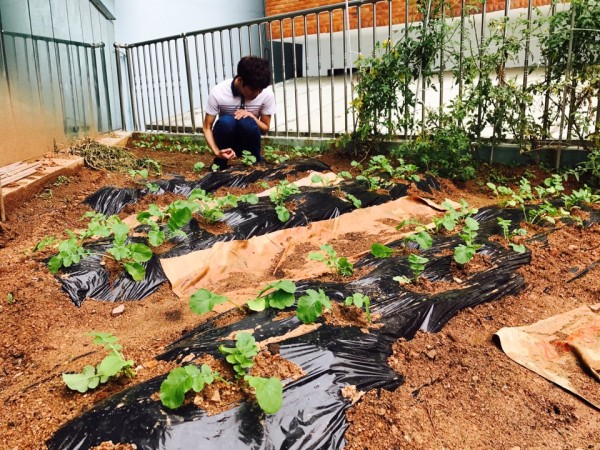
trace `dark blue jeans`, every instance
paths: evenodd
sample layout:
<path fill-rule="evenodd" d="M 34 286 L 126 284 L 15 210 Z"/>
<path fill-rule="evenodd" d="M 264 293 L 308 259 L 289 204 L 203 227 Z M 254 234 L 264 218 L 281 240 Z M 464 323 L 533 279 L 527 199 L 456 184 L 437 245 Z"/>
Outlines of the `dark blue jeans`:
<path fill-rule="evenodd" d="M 231 115 L 223 115 L 218 118 L 213 128 L 213 134 L 215 142 L 219 149 L 232 148 L 238 157 L 241 157 L 243 150 L 247 150 L 255 157 L 258 164 L 262 159 L 260 154 L 261 150 L 261 133 L 259 128 L 254 119 L 248 117 L 237 120 Z M 213 163 L 218 165 L 220 170 L 227 167 L 227 159 L 215 158 Z"/>

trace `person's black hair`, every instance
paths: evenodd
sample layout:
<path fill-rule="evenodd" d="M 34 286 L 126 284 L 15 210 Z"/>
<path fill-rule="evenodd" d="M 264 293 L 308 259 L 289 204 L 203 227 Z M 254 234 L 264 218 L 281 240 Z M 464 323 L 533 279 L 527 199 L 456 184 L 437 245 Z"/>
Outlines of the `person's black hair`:
<path fill-rule="evenodd" d="M 245 56 L 238 62 L 237 69 L 237 76 L 241 77 L 243 84 L 253 89 L 263 89 L 270 85 L 271 81 L 271 76 L 268 61 L 262 58 L 255 56 Z"/>

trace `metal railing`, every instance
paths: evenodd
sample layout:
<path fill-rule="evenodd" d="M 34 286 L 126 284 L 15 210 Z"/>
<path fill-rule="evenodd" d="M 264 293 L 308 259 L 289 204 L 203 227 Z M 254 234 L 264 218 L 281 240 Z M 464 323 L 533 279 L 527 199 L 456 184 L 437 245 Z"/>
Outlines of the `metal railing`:
<path fill-rule="evenodd" d="M 41 111 L 62 116 L 65 132 L 72 132 L 93 129 L 104 131 L 113 129 L 111 113 L 111 102 L 108 84 L 108 71 L 104 48 L 104 43 L 87 43 L 22 33 L 2 31 L 1 35 L 4 66 L 4 75 L 12 107 L 14 96 L 28 96 L 26 103 L 31 106 L 37 105 Z"/>
<path fill-rule="evenodd" d="M 333 137 L 356 130 L 357 116 L 352 106 L 357 81 L 355 65 L 358 55 L 375 55 L 377 43 L 386 40 L 409 39 L 409 24 L 417 22 L 424 24 L 430 19 L 428 13 L 418 14 L 411 9 L 415 2 L 384 0 L 357 0 L 214 28 L 131 44 L 115 44 L 122 122 L 135 131 L 156 131 L 186 133 L 196 133 L 201 131 L 205 102 L 211 89 L 219 82 L 235 75 L 235 67 L 240 57 L 251 53 L 270 60 L 277 108 L 270 134 L 275 136 L 296 137 Z M 509 0 L 505 1 L 504 8 L 494 12 L 485 0 L 474 14 L 465 4 L 465 0 L 458 0 L 453 8 L 442 9 L 442 19 L 455 22 L 461 55 L 453 62 L 447 61 L 444 41 L 437 50 L 435 75 L 419 73 L 417 78 L 411 82 L 411 88 L 417 101 L 413 111 L 407 111 L 424 129 L 429 111 L 443 111 L 450 102 L 463 96 L 466 88 L 461 73 L 467 46 L 481 46 L 486 36 L 486 26 L 492 16 L 508 19 L 515 13 Z M 525 91 L 534 76 L 546 80 L 549 88 L 548 68 L 541 67 L 533 72 L 536 47 L 527 31 L 523 37 L 525 47 L 512 69 L 507 63 L 501 68 L 504 75 L 508 69 Z M 574 110 L 570 110 L 568 97 L 575 95 L 566 91 L 559 127 L 556 123 L 543 123 L 546 135 L 562 140 L 565 133 L 570 140 Z M 550 106 L 548 89 L 539 102 L 539 115 L 546 120 Z M 528 0 L 526 8 L 519 11 L 531 21 L 534 0 Z M 485 112 L 480 108 L 477 115 L 480 123 Z M 486 129 L 480 135 L 493 135 L 494 130 Z M 567 67 L 571 67 L 573 55 L 569 54 Z M 551 6 L 548 14 L 555 14 L 555 6 Z M 524 137 L 515 135 L 513 139 L 518 140 Z"/>

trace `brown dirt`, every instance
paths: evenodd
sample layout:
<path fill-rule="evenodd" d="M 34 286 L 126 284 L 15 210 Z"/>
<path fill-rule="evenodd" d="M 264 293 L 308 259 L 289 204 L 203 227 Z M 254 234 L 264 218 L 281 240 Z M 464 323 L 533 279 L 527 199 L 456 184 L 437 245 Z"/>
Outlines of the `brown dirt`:
<path fill-rule="evenodd" d="M 565 283 L 573 274 L 600 259 L 600 226 L 584 230 L 566 225 L 548 235 L 548 243 L 529 243 L 533 262 L 519 270 L 528 284 L 521 294 L 462 311 L 437 334 L 419 333 L 412 341 L 397 341 L 388 364 L 407 378 L 404 384 L 393 392 L 373 391 L 366 394 L 346 413 L 351 425 L 346 432 L 347 448 L 377 450 L 401 448 L 579 448 L 600 449 L 599 412 L 570 394 L 510 360 L 493 342 L 492 336 L 500 327 L 525 325 L 600 299 L 600 266 L 570 284 Z M 80 229 L 82 214 L 90 209 L 80 201 L 105 185 L 132 185 L 127 175 L 94 171 L 86 168 L 73 175 L 68 184 L 57 186 L 50 184 L 39 195 L 22 199 L 20 204 L 8 209 L 8 221 L 0 226 L 0 406 L 0 448 L 9 450 L 46 448 L 44 443 L 56 429 L 103 398 L 172 369 L 174 365 L 153 359 L 171 342 L 207 319 L 190 312 L 187 302 L 177 298 L 166 284 L 142 302 L 125 302 L 125 313 L 112 316 L 113 303 L 88 300 L 76 309 L 42 261 L 42 255 L 31 251 L 45 235 L 59 236 L 65 228 Z M 93 330 L 110 332 L 118 337 L 126 357 L 135 360 L 136 378 L 121 377 L 85 394 L 70 392 L 61 381 L 61 373 L 81 370 L 85 364 L 98 364 L 105 354 L 85 335 Z M 463 198 L 476 207 L 494 203 L 483 179 L 459 185 L 443 181 L 444 193 L 429 197 L 440 203 L 446 197 L 457 201 Z M 136 154 L 163 162 L 164 171 L 197 178 L 191 169 L 200 159 L 209 167 L 213 159 L 208 155 L 188 155 L 137 149 Z M 350 243 L 337 242 L 336 251 L 367 251 L 363 236 L 356 236 Z M 337 171 L 349 169 L 348 161 L 329 154 L 324 158 Z M 260 287 L 264 283 L 246 276 L 244 281 Z M 273 364 L 277 354 L 270 355 L 264 364 Z M 218 397 L 213 391 L 206 400 L 207 404 Z M 503 171 L 504 176 L 515 178 L 510 170 Z"/>

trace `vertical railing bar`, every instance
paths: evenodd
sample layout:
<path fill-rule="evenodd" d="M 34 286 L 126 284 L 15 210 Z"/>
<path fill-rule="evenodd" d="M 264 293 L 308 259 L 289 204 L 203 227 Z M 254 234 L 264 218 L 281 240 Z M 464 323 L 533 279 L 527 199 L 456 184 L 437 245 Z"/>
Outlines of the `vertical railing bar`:
<path fill-rule="evenodd" d="M 304 15 L 303 18 L 304 45 L 304 55 L 305 59 L 304 64 L 304 73 L 306 85 L 307 112 L 308 134 L 308 138 L 312 137 L 312 129 L 311 120 L 312 116 L 311 111 L 310 102 L 309 73 L 308 45 L 307 15 Z"/>
<path fill-rule="evenodd" d="M 391 0 L 388 0 L 387 5 L 388 3 L 388 35 L 387 39 L 389 44 L 387 48 L 387 52 L 392 50 L 392 18 L 393 20 L 392 14 L 392 10 L 393 4 Z M 389 110 L 388 115 L 389 123 L 392 123 L 392 115 L 396 113 L 397 115 L 397 111 L 393 111 Z"/>
<path fill-rule="evenodd" d="M 286 78 L 285 50 L 283 21 L 281 18 L 279 21 L 280 36 L 280 40 L 282 60 L 282 74 L 283 78 L 282 83 L 283 90 L 284 110 L 285 132 L 285 136 L 288 137 L 289 135 L 289 124 L 287 103 Z"/>
<path fill-rule="evenodd" d="M 271 78 L 273 87 L 273 91 L 275 100 L 276 100 L 275 77 L 275 70 L 273 52 L 274 49 L 273 44 L 274 39 L 273 36 L 272 22 L 268 22 L 269 30 L 270 57 L 271 69 Z M 274 129 L 276 135 L 278 131 L 277 119 L 276 118 Z"/>
<path fill-rule="evenodd" d="M 409 126 L 408 119 L 410 115 L 409 107 L 409 103 L 404 98 L 404 121 L 403 119 L 404 127 L 404 138 L 408 140 L 409 130 Z M 405 24 L 404 35 L 405 43 L 407 43 L 409 38 L 409 0 L 405 0 Z M 406 77 L 403 81 L 405 91 L 409 86 L 412 80 L 407 80 Z M 410 127 L 410 129 L 414 129 L 414 116 L 413 116 Z"/>
<path fill-rule="evenodd" d="M 26 64 L 26 68 L 28 87 L 27 91 L 30 97 L 33 104 L 33 97 L 32 92 L 33 94 L 31 75 L 30 62 L 29 64 L 30 57 L 29 59 L 28 42 L 24 37 L 22 40 L 23 44 L 25 60 Z M 42 110 L 42 106 L 38 97 L 38 103 L 40 111 Z M 32 45 L 33 48 L 33 42 Z"/>
<path fill-rule="evenodd" d="M 317 51 L 318 55 L 317 59 L 318 63 L 318 74 L 317 72 L 318 79 L 318 83 L 319 105 L 319 109 L 320 137 L 323 137 L 323 126 L 324 128 L 323 119 L 323 108 L 322 89 L 321 72 L 322 68 L 321 59 L 321 50 L 320 37 L 321 33 L 320 28 L 320 13 L 316 13 L 317 39 Z"/>
<path fill-rule="evenodd" d="M 136 47 L 135 57 L 135 61 L 137 69 L 138 79 L 137 83 L 139 86 L 139 98 L 141 105 L 140 124 L 140 128 L 144 131 L 146 131 L 147 120 L 146 117 L 146 105 L 144 92 L 144 88 L 142 74 L 142 68 L 140 60 L 140 47 Z"/>
<path fill-rule="evenodd" d="M 357 50 L 356 54 L 359 55 L 361 54 L 361 35 L 360 31 L 361 27 L 360 12 L 360 5 L 353 7 L 356 9 L 357 17 L 357 23 L 356 27 L 357 33 Z M 353 55 L 350 55 L 351 59 L 351 71 L 350 75 L 351 83 L 351 105 L 355 105 L 354 104 L 356 85 L 354 81 L 355 76 L 355 72 L 352 70 L 354 66 L 354 59 Z M 352 132 L 355 133 L 357 125 L 356 108 L 351 107 L 352 115 Z"/>
<path fill-rule="evenodd" d="M 530 43 L 531 39 L 530 35 L 532 18 L 532 10 L 533 4 L 532 0 L 528 0 L 527 21 L 527 31 L 525 47 L 522 88 L 523 93 L 527 92 L 528 88 L 528 79 L 529 61 Z M 521 146 L 523 146 L 525 129 L 525 119 L 526 105 L 522 101 L 520 111 L 520 119 L 519 142 Z"/>
<path fill-rule="evenodd" d="M 52 67 L 50 53 L 50 45 L 49 41 L 45 41 L 46 46 L 46 50 L 48 67 L 50 83 L 50 86 L 55 86 L 54 83 L 52 71 Z M 55 92 L 53 87 L 51 96 L 52 102 L 52 110 L 55 115 L 56 113 L 56 105 Z M 1 23 L 0 25 L 0 31 L 1 29 Z M 0 42 L 0 48 L 2 44 Z M 0 35 L 0 39 L 3 39 L 2 38 Z M 0 34 L 1 35 L 1 31 Z"/>
<path fill-rule="evenodd" d="M 246 28 L 248 31 L 248 36 L 249 54 L 252 55 L 253 55 L 252 44 L 252 38 L 251 29 L 252 25 L 248 25 Z"/>
<path fill-rule="evenodd" d="M 34 60 L 34 66 L 36 69 L 36 78 L 38 93 L 39 102 L 41 110 L 45 112 L 45 103 L 42 91 L 41 72 L 39 55 L 38 46 L 38 40 L 32 40 L 32 44 Z"/>
<path fill-rule="evenodd" d="M 566 113 L 567 91 L 571 92 L 570 83 L 571 79 L 573 40 L 575 22 L 576 10 L 572 2 L 570 6 L 571 10 L 571 19 L 569 37 L 569 41 L 567 59 L 567 64 L 565 74 L 565 88 L 563 92 L 563 97 L 561 103 L 561 115 L 559 133 L 559 141 L 562 141 L 562 139 L 564 128 L 564 121 Z M 560 146 L 558 147 L 556 158 L 555 169 L 559 170 L 560 166 L 561 154 L 562 150 Z M 567 142 L 570 138 L 569 129 L 567 131 Z M 569 107 L 569 117 L 572 112 Z"/>
<path fill-rule="evenodd" d="M 108 110 L 107 119 L 107 125 L 109 130 L 113 130 L 112 111 L 110 97 L 108 82 L 108 78 L 107 65 L 105 53 L 108 49 L 103 43 L 100 49 L 101 49 L 101 60 L 103 77 L 104 81 L 104 85 L 105 99 Z"/>
<path fill-rule="evenodd" d="M 156 83 L 156 79 L 154 75 L 154 65 L 152 59 L 152 53 L 151 49 L 152 44 L 147 45 L 148 51 L 148 57 L 150 68 L 151 79 L 154 108 L 155 116 L 154 120 L 156 124 L 156 130 L 162 130 L 162 122 L 159 127 L 159 122 L 158 118 L 159 116 L 158 111 Z"/>
<path fill-rule="evenodd" d="M 463 97 L 463 64 L 464 60 L 463 57 L 464 53 L 465 25 L 465 12 L 466 0 L 461 0 L 461 7 L 460 30 L 459 52 L 458 71 L 459 90 L 458 95 L 459 101 L 463 102 L 462 101 Z M 462 127 L 462 118 L 458 125 Z"/>
<path fill-rule="evenodd" d="M 217 73 L 218 75 L 217 67 L 217 63 L 215 47 L 215 32 L 211 32 L 211 36 L 212 56 L 214 72 L 214 86 L 218 84 L 217 79 Z"/>
<path fill-rule="evenodd" d="M 161 41 L 161 52 L 163 63 L 164 88 L 165 92 L 165 101 L 167 113 L 168 131 L 171 132 L 172 130 L 171 118 L 169 96 L 169 80 L 167 74 L 167 61 L 165 49 L 165 41 Z M 164 124 L 164 118 L 163 121 Z"/>
<path fill-rule="evenodd" d="M 77 62 L 79 69 L 79 83 L 81 95 L 81 100 L 83 119 L 84 127 L 88 123 L 87 118 L 86 109 L 86 105 L 83 88 L 83 79 L 81 63 L 80 48 L 78 47 L 73 48 L 77 53 Z"/>
<path fill-rule="evenodd" d="M 169 57 L 169 70 L 171 90 L 171 98 L 173 109 L 173 114 L 172 114 L 175 127 L 174 126 L 175 132 L 179 132 L 179 121 L 177 115 L 177 104 L 175 88 L 175 77 L 173 72 L 174 68 L 172 50 L 172 44 L 176 45 L 176 40 L 169 40 L 167 44 L 168 53 Z M 172 132 L 173 127 L 170 131 Z"/>
<path fill-rule="evenodd" d="M 333 11 L 329 11 L 329 42 L 330 64 L 330 71 L 331 101 L 331 109 L 332 131 L 332 136 L 335 136 L 335 103 L 334 80 L 334 68 L 333 45 Z"/>
<path fill-rule="evenodd" d="M 69 46 L 65 46 L 67 51 L 67 55 L 69 74 L 69 81 L 71 89 L 72 97 L 71 95 L 73 109 L 73 113 L 76 126 L 76 130 L 79 128 L 78 123 L 79 118 L 77 113 L 76 98 L 76 92 L 74 87 L 73 76 L 73 71 L 71 54 Z"/>
<path fill-rule="evenodd" d="M 179 47 L 177 41 L 175 41 L 175 52 L 176 60 L 177 78 L 179 99 L 179 103 L 181 118 L 180 116 L 181 122 L 181 133 L 185 133 L 184 109 L 183 102 L 183 98 L 181 76 L 181 69 L 179 51 Z"/>
<path fill-rule="evenodd" d="M 264 47 L 263 39 L 263 35 L 261 31 L 261 28 L 266 24 L 262 23 L 259 23 L 261 24 L 257 24 L 258 44 L 260 57 L 264 58 L 265 57 L 264 53 L 263 49 L 264 51 L 263 45 Z M 265 36 L 266 34 L 266 28 L 265 30 Z"/>
<path fill-rule="evenodd" d="M 200 59 L 201 61 L 198 42 L 198 35 L 194 35 L 194 41 L 196 52 L 196 63 L 198 82 L 199 95 L 200 109 L 201 117 L 204 118 L 204 102 L 203 98 L 201 76 L 200 63 Z"/>
<path fill-rule="evenodd" d="M 347 41 L 349 34 L 349 30 L 347 30 L 348 11 L 346 8 L 345 4 L 342 9 L 342 22 L 343 56 L 343 66 L 344 74 L 343 72 L 344 94 L 344 129 L 346 134 L 349 128 L 348 125 L 348 77 L 347 79 L 348 61 L 347 54 L 348 50 Z"/>
<path fill-rule="evenodd" d="M 551 61 L 547 60 L 545 66 L 545 97 L 544 102 L 543 123 L 542 125 L 545 138 L 550 138 L 550 122 L 549 118 L 550 98 L 551 67 Z M 554 17 L 556 10 L 556 4 L 552 1 L 550 12 L 550 17 Z M 549 27 L 548 33 L 551 37 L 553 31 L 552 27 Z"/>
<path fill-rule="evenodd" d="M 152 119 L 152 107 L 150 97 L 151 81 L 148 75 L 147 61 L 146 54 L 146 50 L 147 46 L 145 45 L 141 47 L 141 51 L 143 64 L 143 71 L 145 83 L 145 94 L 148 114 L 147 123 L 145 124 L 145 128 L 148 124 L 152 125 L 153 120 Z M 153 130 L 156 131 L 156 129 Z"/>
<path fill-rule="evenodd" d="M 192 134 L 196 134 L 196 127 L 195 112 L 193 94 L 193 90 L 191 68 L 190 61 L 189 48 L 189 44 L 187 36 L 183 35 L 184 53 L 184 59 L 186 67 L 186 73 L 188 92 L 190 113 L 191 123 L 191 130 Z"/>
<path fill-rule="evenodd" d="M 300 137 L 300 123 L 298 99 L 297 76 L 296 48 L 295 24 L 295 20 L 296 16 L 291 18 L 292 44 L 292 64 L 293 74 L 294 96 L 295 111 L 296 125 L 296 136 Z"/>
<path fill-rule="evenodd" d="M 487 0 L 483 0 L 482 5 L 481 27 L 480 34 L 480 39 L 479 52 L 478 56 L 480 60 L 480 68 L 481 66 L 481 54 L 485 37 L 485 23 L 487 4 Z M 482 126 L 483 117 L 482 119 L 482 107 L 480 103 L 478 106 L 478 116 L 477 121 L 478 127 L 478 131 L 477 136 L 479 142 L 481 138 Z M 492 163 L 493 159 L 494 150 L 493 145 L 490 154 L 490 163 Z M 479 88 L 481 84 L 481 73 L 478 82 Z"/>
<path fill-rule="evenodd" d="M 225 52 L 224 47 L 223 30 L 221 30 L 219 34 L 220 34 L 221 59 L 222 67 L 222 80 L 224 80 L 227 78 L 226 71 L 225 56 L 224 58 Z"/>
<path fill-rule="evenodd" d="M 160 122 L 162 130 L 165 131 L 164 114 L 163 98 L 162 89 L 162 82 L 160 74 L 160 61 L 158 47 L 158 43 L 154 43 L 154 56 L 156 64 L 156 76 L 158 88 L 158 97 L 160 108 Z"/>
<path fill-rule="evenodd" d="M 96 103 L 96 109 L 97 119 L 98 131 L 102 131 L 102 109 L 100 103 L 100 98 L 98 78 L 97 64 L 96 49 L 99 48 L 94 46 L 89 49 L 91 53 L 92 57 L 92 67 L 94 72 L 93 81 L 94 86 L 93 88 L 94 92 L 94 96 Z M 89 58 L 86 49 L 86 65 L 88 68 L 88 79 L 89 77 Z M 91 88 L 91 81 L 90 83 L 90 90 Z"/>
<path fill-rule="evenodd" d="M 233 41 L 231 33 L 231 29 L 229 29 L 229 39 L 230 55 L 230 59 L 232 70 L 232 75 L 235 76 L 237 71 L 234 67 L 235 64 L 234 59 Z M 238 28 L 238 44 L 240 51 L 240 56 L 243 56 L 242 47 L 241 30 L 242 29 Z"/>
<path fill-rule="evenodd" d="M 6 85 L 10 111 L 9 112 L 12 124 L 10 125 L 14 125 L 14 116 L 12 96 L 10 78 L 8 68 L 8 63 L 6 50 L 6 46 L 4 38 L 2 22 L 2 16 L 0 10 L 0 56 L 2 57 L 4 64 L 4 69 L 3 73 L 5 80 Z M 0 193 L 0 206 L 2 207 L 2 211 L 0 211 L 0 220 L 5 221 L 3 198 Z"/>
<path fill-rule="evenodd" d="M 445 1 L 441 1 L 441 21 L 444 32 L 443 30 L 441 37 L 440 54 L 440 66 L 438 78 L 439 82 L 439 119 L 438 126 L 442 128 L 442 117 L 444 106 L 444 75 L 445 65 L 444 54 L 446 22 L 445 21 Z"/>
<path fill-rule="evenodd" d="M 373 20 L 372 24 L 373 36 L 372 34 L 373 41 L 373 45 L 372 56 L 375 57 L 376 53 L 376 41 L 377 43 L 376 34 L 377 23 L 376 14 L 376 3 L 372 3 L 372 20 Z"/>
<path fill-rule="evenodd" d="M 132 104 L 133 122 L 134 128 L 136 131 L 140 131 L 139 120 L 138 98 L 137 93 L 137 80 L 135 76 L 133 58 L 133 50 L 129 48 L 126 48 L 126 55 L 128 62 L 127 66 L 129 74 L 130 96 L 131 106 Z"/>
<path fill-rule="evenodd" d="M 208 59 L 208 55 L 206 43 L 206 34 L 202 34 L 202 38 L 204 54 L 204 62 L 206 77 L 207 92 L 210 92 L 211 87 L 210 84 L 210 73 Z M 211 37 L 211 42 L 212 40 L 212 35 Z"/>
<path fill-rule="evenodd" d="M 426 80 L 423 75 L 423 71 L 422 62 L 420 64 L 419 73 L 421 88 L 421 133 L 425 133 L 426 111 Z M 424 32 L 427 33 L 429 25 L 430 20 L 431 8 L 431 4 L 432 0 L 429 0 L 428 3 L 427 13 L 423 20 L 423 24 Z"/>
<path fill-rule="evenodd" d="M 115 54 L 117 75 L 117 79 L 119 98 L 119 102 L 121 117 L 121 127 L 124 131 L 127 130 L 126 116 L 125 111 L 124 103 L 123 86 L 123 75 L 121 66 L 119 49 L 119 45 L 115 43 L 114 46 L 115 50 Z"/>

